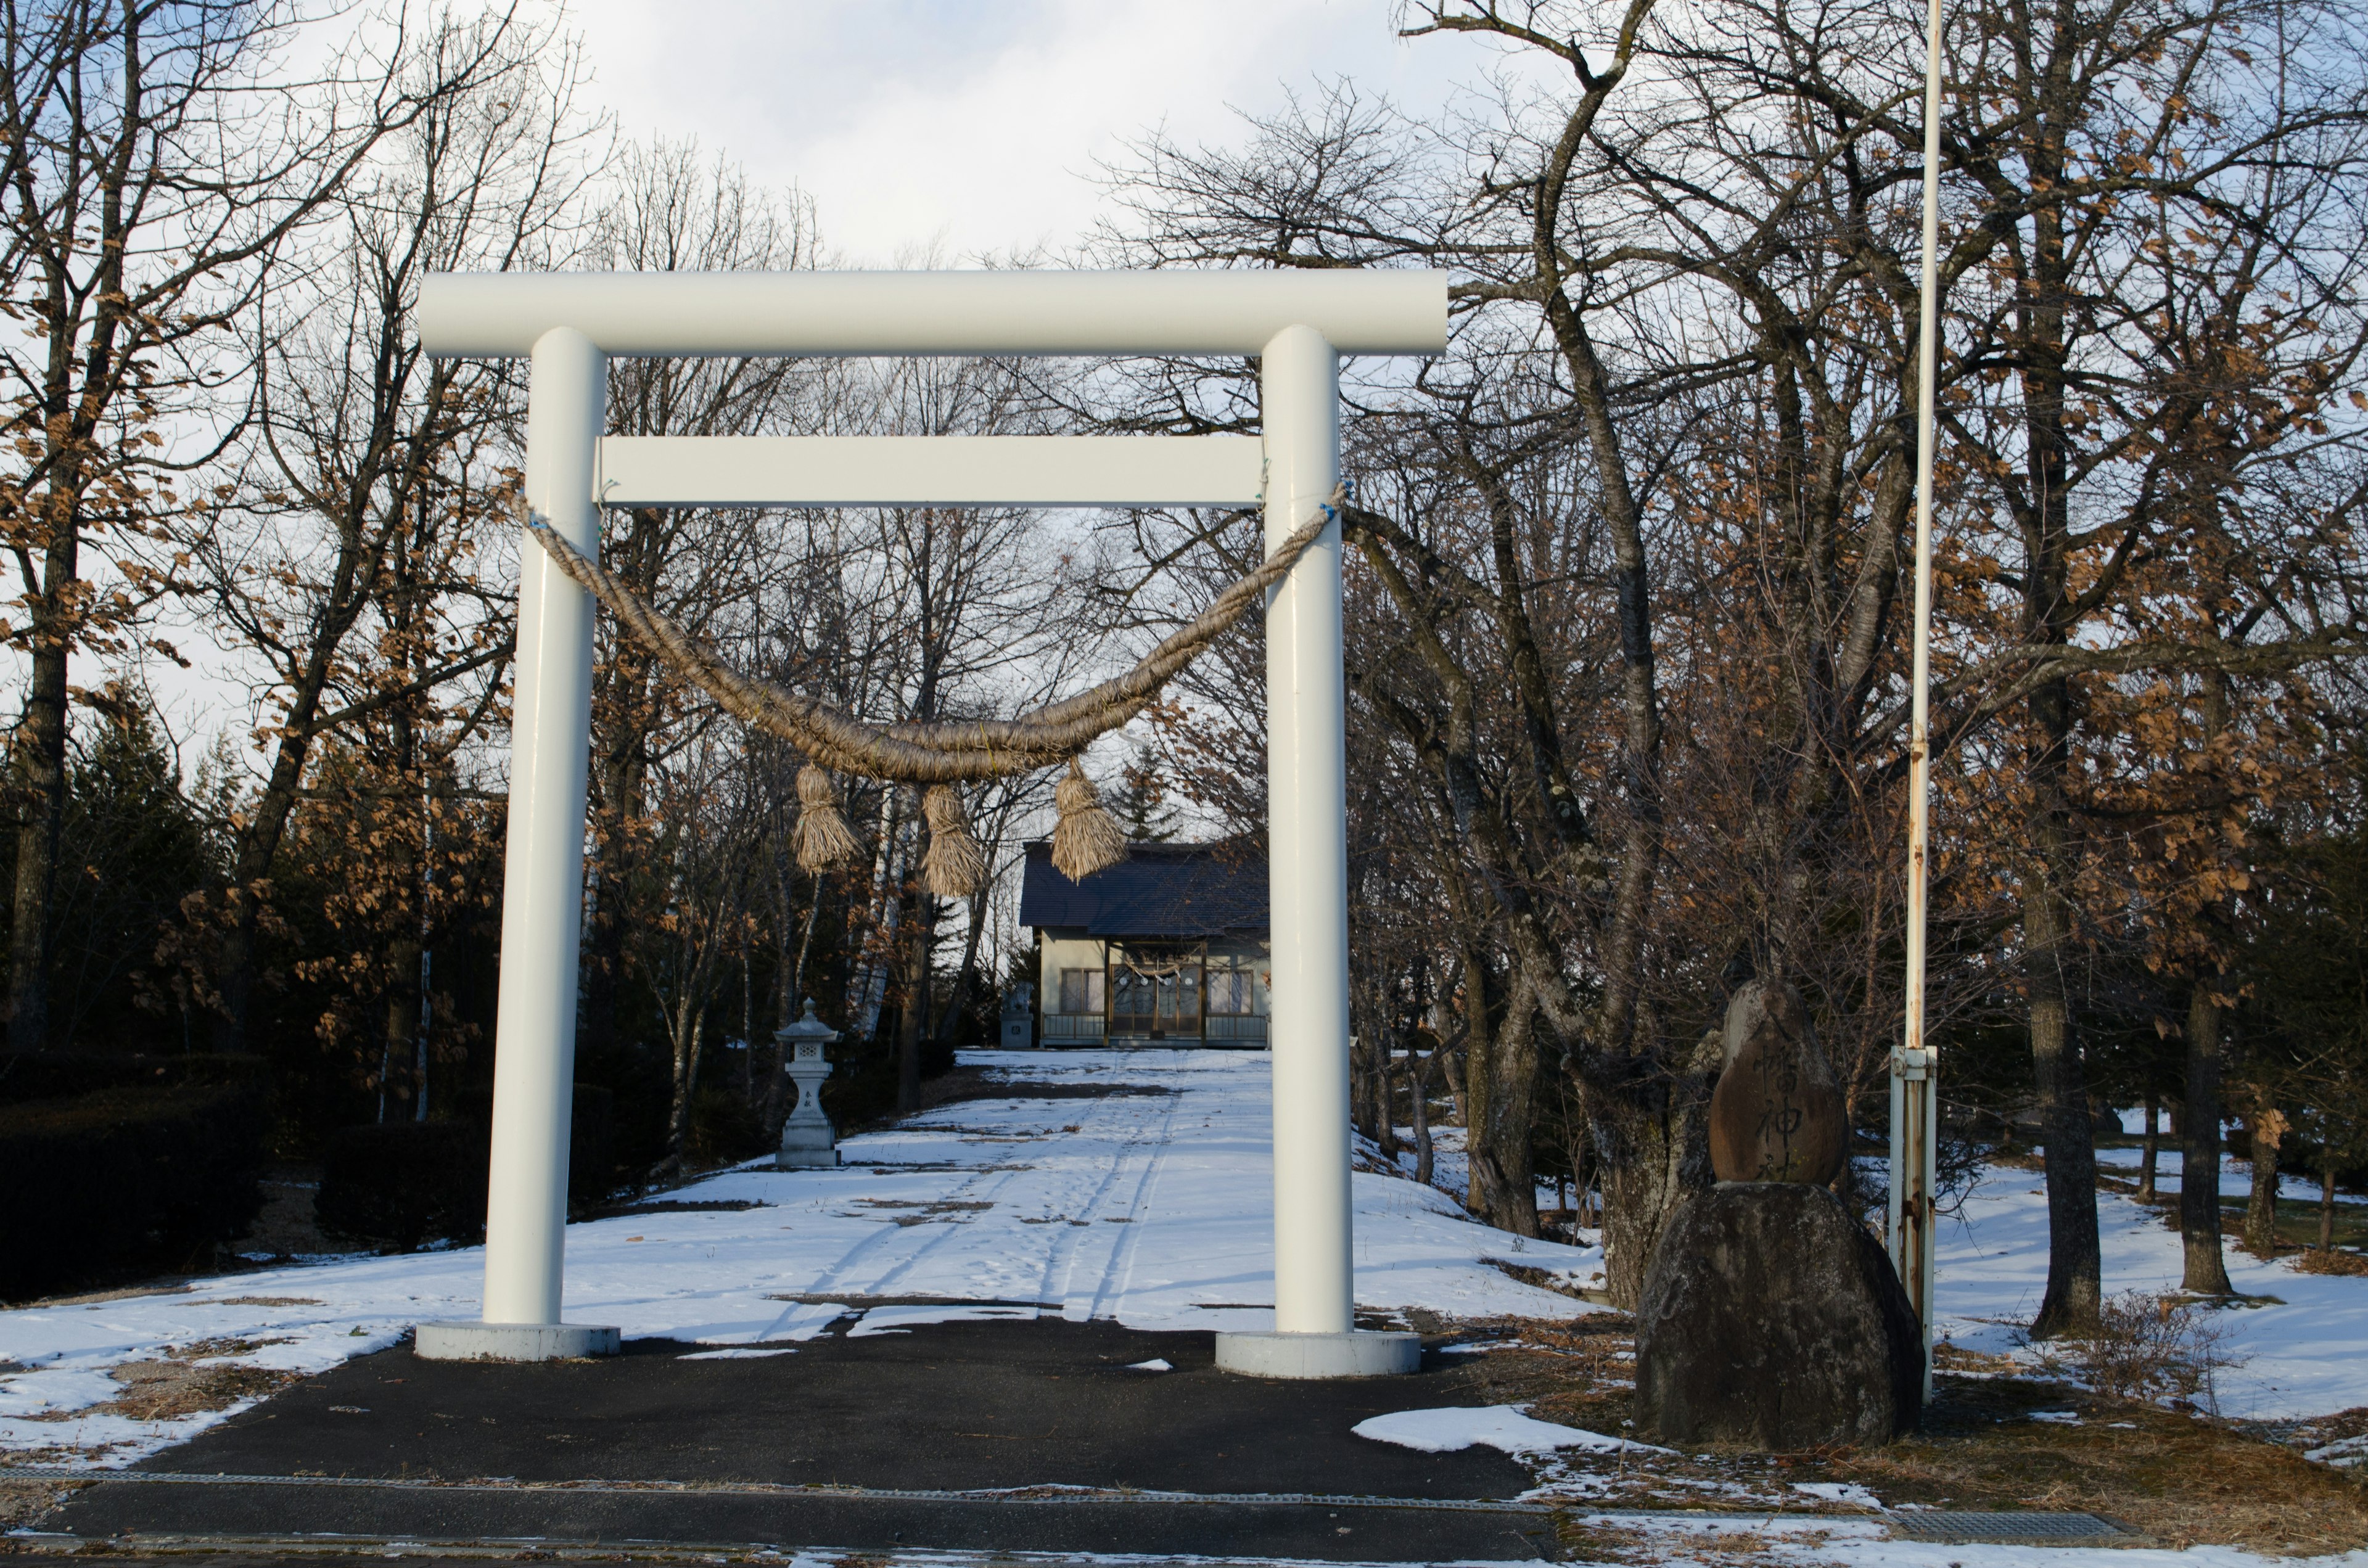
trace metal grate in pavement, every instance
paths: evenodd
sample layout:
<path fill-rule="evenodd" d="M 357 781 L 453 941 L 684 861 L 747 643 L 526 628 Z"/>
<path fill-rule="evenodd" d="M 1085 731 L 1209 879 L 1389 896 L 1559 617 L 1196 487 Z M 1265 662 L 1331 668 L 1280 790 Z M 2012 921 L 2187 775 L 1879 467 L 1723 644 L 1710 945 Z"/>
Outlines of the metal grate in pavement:
<path fill-rule="evenodd" d="M 1896 1538 L 1921 1541 L 1956 1543 L 2046 1544 L 2065 1542 L 2105 1542 L 2128 1537 L 2127 1530 L 2089 1513 L 2021 1511 L 1946 1511 L 1919 1509 L 1891 1514 L 1885 1518 Z"/>

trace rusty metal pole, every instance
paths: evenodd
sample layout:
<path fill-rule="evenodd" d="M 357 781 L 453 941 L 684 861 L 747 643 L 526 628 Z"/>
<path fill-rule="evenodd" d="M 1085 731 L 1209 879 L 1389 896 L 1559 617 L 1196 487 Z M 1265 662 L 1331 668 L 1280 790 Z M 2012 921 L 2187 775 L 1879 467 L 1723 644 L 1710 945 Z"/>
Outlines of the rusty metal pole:
<path fill-rule="evenodd" d="M 1937 1052 L 1928 1040 L 1925 985 L 1930 795 L 1929 644 L 1931 609 L 1934 434 L 1938 348 L 1938 259 L 1941 31 L 1941 0 L 1928 0 L 1918 408 L 1917 485 L 1910 752 L 1909 835 L 1906 924 L 1905 1025 L 1902 1042 L 1892 1062 L 1889 1230 L 1891 1256 L 1921 1325 L 1926 1397 L 1930 1395 L 1934 1282 L 1937 1112 Z"/>

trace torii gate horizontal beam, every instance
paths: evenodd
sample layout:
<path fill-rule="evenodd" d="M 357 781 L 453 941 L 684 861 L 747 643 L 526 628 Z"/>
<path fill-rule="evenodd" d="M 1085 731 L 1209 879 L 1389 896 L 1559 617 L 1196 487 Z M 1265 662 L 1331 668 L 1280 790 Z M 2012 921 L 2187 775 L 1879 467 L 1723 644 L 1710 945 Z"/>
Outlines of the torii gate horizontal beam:
<path fill-rule="evenodd" d="M 1304 269 L 1250 271 L 1064 272 L 1053 271 L 446 274 L 423 278 L 416 315 L 421 346 L 431 357 L 523 357 L 549 329 L 571 327 L 609 357 L 1257 355 L 1286 326 L 1313 327 L 1341 355 L 1437 354 L 1446 347 L 1447 275 L 1440 271 Z"/>
<path fill-rule="evenodd" d="M 1253 437 L 662 437 L 610 436 L 599 440 L 593 492 L 599 505 L 700 507 L 930 506 L 1256 506 L 1264 491 L 1264 443 Z"/>

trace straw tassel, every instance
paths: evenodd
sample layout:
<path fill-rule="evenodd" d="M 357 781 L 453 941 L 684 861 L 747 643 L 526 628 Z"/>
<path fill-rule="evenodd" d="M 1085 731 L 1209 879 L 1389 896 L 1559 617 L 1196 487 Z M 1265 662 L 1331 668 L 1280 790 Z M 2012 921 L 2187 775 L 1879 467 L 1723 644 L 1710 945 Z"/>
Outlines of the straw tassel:
<path fill-rule="evenodd" d="M 959 793 L 951 785 L 939 784 L 927 790 L 922 807 L 929 831 L 929 841 L 923 863 L 923 881 L 928 892 L 941 898 L 968 899 L 985 883 L 986 860 L 966 821 Z"/>
<path fill-rule="evenodd" d="M 810 764 L 800 772 L 796 786 L 802 808 L 792 838 L 796 859 L 802 869 L 812 874 L 853 863 L 860 847 L 838 810 L 836 787 L 829 771 Z"/>
<path fill-rule="evenodd" d="M 1099 793 L 1076 757 L 1071 758 L 1067 775 L 1058 783 L 1055 799 L 1060 817 L 1053 837 L 1052 860 L 1055 869 L 1075 883 L 1127 858 L 1126 839 L 1099 801 Z"/>

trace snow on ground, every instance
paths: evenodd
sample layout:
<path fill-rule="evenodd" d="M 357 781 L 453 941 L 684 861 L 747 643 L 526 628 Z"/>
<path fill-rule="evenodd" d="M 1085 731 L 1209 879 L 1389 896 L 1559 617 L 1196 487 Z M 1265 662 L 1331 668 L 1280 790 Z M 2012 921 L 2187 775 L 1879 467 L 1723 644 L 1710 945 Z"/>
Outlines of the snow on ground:
<path fill-rule="evenodd" d="M 567 1231 L 566 1319 L 725 1348 L 792 1347 L 855 1310 L 857 1336 L 949 1320 L 1001 1317 L 1108 1318 L 1151 1329 L 1264 1329 L 1273 1323 L 1269 1060 L 1263 1053 L 1146 1051 L 964 1053 L 965 1063 L 1023 1080 L 1147 1087 L 1165 1092 L 1072 1098 L 961 1101 L 846 1143 L 841 1169 L 787 1173 L 751 1167 L 723 1173 L 666 1195 L 678 1203 L 749 1202 L 749 1209 L 636 1213 L 574 1225 Z M 0 1312 L 0 1356 L 27 1369 L 0 1376 L 0 1450 L 78 1449 L 117 1465 L 192 1435 L 243 1407 L 167 1422 L 89 1411 L 123 1392 L 108 1369 L 197 1346 L 198 1358 L 307 1373 L 393 1344 L 417 1321 L 476 1316 L 483 1252 L 459 1249 L 272 1269 L 199 1282 L 183 1292 Z M 1380 1174 L 1354 1177 L 1356 1291 L 1360 1307 L 1562 1319 L 1591 1310 L 1572 1298 L 1518 1281 L 1486 1261 L 1494 1257 L 1583 1279 L 1600 1273 L 1600 1251 L 1512 1236 L 1473 1222 L 1444 1193 Z M 918 1296 L 945 1301 L 866 1305 L 868 1298 Z"/>
<path fill-rule="evenodd" d="M 1460 1194 L 1469 1191 L 1469 1160 L 1464 1140 L 1466 1130 L 1459 1126 L 1434 1126 L 1429 1129 L 1433 1145 L 1432 1184 L 1446 1192 Z M 1401 1171 L 1411 1177 L 1419 1165 L 1411 1126 L 1395 1129 L 1400 1146 L 1396 1162 Z M 1541 1180 L 1534 1187 L 1534 1199 L 1540 1210 L 1553 1210 L 1571 1196 L 1569 1187 Z M 1362 1146 L 1378 1160 L 1379 1152 L 1367 1143 Z M 1597 1245 L 1600 1237 L 1588 1233 Z"/>
<path fill-rule="evenodd" d="M 1582 1530 L 1603 1530 L 1624 1547 L 1620 1562 L 1655 1561 L 1672 1568 L 1697 1568 L 1713 1563 L 1809 1568 L 2264 1568 L 2291 1564 L 2297 1568 L 2368 1568 L 2368 1552 L 2359 1551 L 2302 1559 L 2265 1556 L 2233 1547 L 2196 1546 L 2180 1550 L 2136 1547 L 2066 1548 L 1998 1544 L 1930 1543 L 1888 1539 L 1888 1525 L 1879 1517 L 1858 1519 L 1827 1516 L 1678 1515 L 1606 1511 L 1571 1515 L 1568 1522 Z"/>
<path fill-rule="evenodd" d="M 2182 1153 L 2166 1136 L 2157 1151 L 2157 1185 L 2159 1191 L 2169 1196 L 2181 1190 Z M 2225 1198 L 2239 1199 L 2249 1198 L 2252 1181 L 2250 1161 L 2231 1156 L 2223 1159 L 2220 1189 Z M 2143 1149 L 2131 1147 L 2112 1147 L 2096 1151 L 2100 1165 L 2135 1180 L 2143 1164 Z M 2321 1198 L 2321 1187 L 2316 1179 L 2288 1172 L 2280 1173 L 2280 1199 L 2317 1205 Z M 2336 1199 L 2340 1206 L 2368 1202 L 2368 1198 L 2339 1191 Z"/>
<path fill-rule="evenodd" d="M 848 1315 L 859 1336 L 959 1318 L 1099 1317 L 1158 1329 L 1261 1329 L 1272 1322 L 1269 1058 L 1253 1052 L 1083 1051 L 964 1054 L 964 1062 L 1021 1081 L 1146 1087 L 1167 1092 L 959 1102 L 847 1143 L 842 1169 L 784 1174 L 753 1166 L 719 1174 L 666 1196 L 677 1203 L 749 1203 L 749 1208 L 641 1212 L 569 1227 L 566 1317 L 621 1326 L 628 1336 L 696 1340 L 707 1354 L 784 1354 Z M 150 1422 L 98 1408 L 124 1392 L 108 1369 L 162 1357 L 308 1374 L 396 1343 L 418 1321 L 475 1315 L 483 1254 L 458 1249 L 393 1256 L 354 1256 L 199 1281 L 178 1291 L 0 1312 L 0 1450 L 119 1465 L 189 1437 L 242 1408 Z M 1381 1173 L 1355 1176 L 1357 1294 L 1361 1307 L 1473 1317 L 1570 1318 L 1590 1309 L 1569 1297 L 1517 1281 L 1490 1260 L 1587 1281 L 1601 1270 L 1600 1250 L 1516 1237 L 1473 1222 L 1444 1193 Z M 2233 1366 L 2217 1391 L 2224 1412 L 2239 1416 L 2302 1415 L 2368 1403 L 2368 1279 L 2305 1276 L 2230 1252 L 2232 1278 L 2260 1304 L 2226 1312 Z M 1939 1289 L 1945 1333 L 1971 1349 L 2013 1350 L 2045 1281 L 2045 1208 L 2037 1173 L 1993 1168 L 1944 1231 Z M 2109 1290 L 2175 1289 L 2180 1273 L 2178 1236 L 2126 1197 L 2100 1199 Z"/>
<path fill-rule="evenodd" d="M 2299 1274 L 2285 1262 L 2266 1263 L 2231 1246 L 2225 1255 L 2231 1284 L 2251 1302 L 2221 1310 L 2215 1321 L 2227 1331 L 2223 1349 L 2237 1362 L 2220 1375 L 2216 1391 L 2222 1414 L 2241 1418 L 2273 1418 L 2328 1413 L 2368 1403 L 2368 1278 Z M 2047 1267 L 2047 1210 L 2042 1175 L 2015 1167 L 1989 1166 L 1959 1212 L 1942 1222 L 1936 1289 L 1942 1334 L 1967 1348 L 2008 1353 L 2020 1345 L 2018 1326 L 2030 1323 L 2044 1292 Z M 2099 1194 L 2103 1283 L 2107 1291 L 2176 1292 L 2183 1269 L 2180 1236 L 2163 1223 L 2162 1213 L 2121 1194 Z"/>
<path fill-rule="evenodd" d="M 1930 1544 L 1891 1540 L 1882 1520 L 1804 1516 L 1686 1515 L 1605 1511 L 1571 1514 L 1569 1524 L 1589 1532 L 1603 1531 L 1616 1546 L 1618 1562 L 1632 1565 L 1647 1561 L 1640 1552 L 1652 1550 L 1664 1568 L 1703 1568 L 1707 1564 L 1763 1564 L 1774 1568 L 2368 1568 L 2368 1551 L 2305 1558 L 2269 1558 L 2234 1548 L 2193 1547 L 2181 1551 L 2137 1548 L 2040 1548 L 2018 1545 Z M 1359 1563 L 1344 1560 L 1210 1558 L 1064 1552 L 1057 1562 L 1115 1568 L 1156 1568 L 1175 1563 L 1239 1563 L 1262 1568 L 1406 1568 L 1402 1562 Z M 979 1568 L 1042 1560 L 1017 1553 L 899 1549 L 862 1560 L 890 1568 Z M 836 1551 L 798 1551 L 770 1560 L 782 1568 L 837 1568 L 848 1558 Z M 1548 1568 L 1542 1560 L 1492 1562 L 1487 1568 Z"/>
<path fill-rule="evenodd" d="M 1669 1454 L 1668 1449 L 1532 1418 L 1518 1405 L 1479 1407 L 1438 1407 L 1394 1412 L 1361 1421 L 1351 1429 L 1357 1436 L 1430 1453 L 1452 1451 L 1485 1445 L 1512 1455 L 1534 1455 L 1567 1449 L 1601 1453 Z"/>

